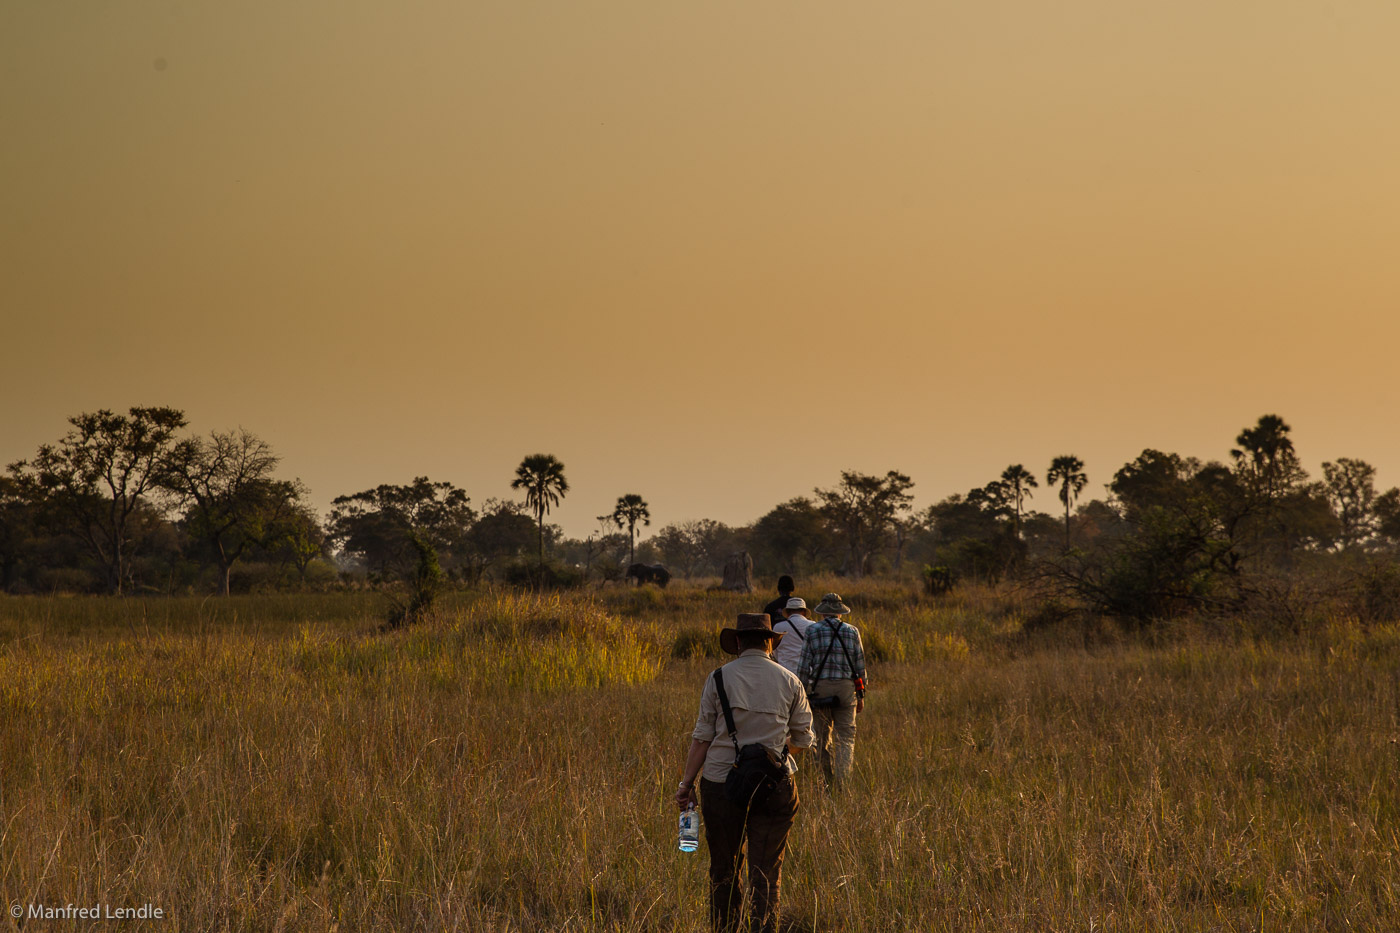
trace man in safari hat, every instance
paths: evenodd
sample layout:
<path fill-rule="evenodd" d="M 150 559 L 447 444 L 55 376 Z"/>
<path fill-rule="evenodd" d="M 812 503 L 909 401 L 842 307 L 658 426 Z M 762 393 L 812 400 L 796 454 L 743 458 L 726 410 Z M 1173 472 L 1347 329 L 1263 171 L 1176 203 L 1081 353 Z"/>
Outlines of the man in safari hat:
<path fill-rule="evenodd" d="M 808 610 L 804 599 L 796 596 L 789 598 L 785 606 L 785 618 L 773 624 L 774 632 L 786 636 L 774 646 L 773 657 L 782 666 L 796 674 L 805 641 L 805 631 L 814 623 L 806 617 Z"/>
<path fill-rule="evenodd" d="M 706 679 L 682 779 L 675 798 L 680 809 L 697 803 L 696 780 L 699 776 L 699 799 L 710 857 L 711 926 L 718 931 L 737 930 L 743 908 L 743 895 L 739 880 L 747 850 L 751 899 L 750 928 L 771 933 L 777 926 L 781 871 L 787 838 L 798 806 L 798 794 L 791 775 L 796 768 L 789 753 L 814 744 L 806 692 L 796 676 L 771 659 L 773 647 L 785 637 L 773 631 L 768 614 L 739 614 L 735 626 L 720 630 L 720 647 L 735 658 Z M 724 786 L 740 749 L 751 744 L 762 745 L 774 762 L 783 762 L 782 776 L 770 790 L 744 804 L 731 800 Z M 733 718 L 732 735 L 721 700 L 721 688 Z"/>
<path fill-rule="evenodd" d="M 852 612 L 837 593 L 827 593 L 813 611 L 821 619 L 805 628 L 803 649 L 798 666 L 798 675 L 806 686 L 813 715 L 822 768 L 829 787 L 838 789 L 847 778 L 853 764 L 857 714 L 862 711 L 865 688 L 865 663 L 859 631 L 840 617 Z"/>

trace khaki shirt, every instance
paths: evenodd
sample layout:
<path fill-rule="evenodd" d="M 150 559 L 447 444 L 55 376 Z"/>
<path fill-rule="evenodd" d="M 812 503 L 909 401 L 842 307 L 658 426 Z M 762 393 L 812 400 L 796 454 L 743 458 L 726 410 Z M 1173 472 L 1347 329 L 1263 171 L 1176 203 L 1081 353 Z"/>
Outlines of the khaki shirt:
<path fill-rule="evenodd" d="M 725 690 L 734 716 L 739 746 L 757 743 L 779 753 L 789 740 L 794 747 L 809 748 L 815 744 L 811 713 L 803 686 L 795 675 L 768 657 L 762 648 L 752 648 L 742 652 L 739 657 L 723 666 Z M 701 775 L 711 781 L 724 781 L 735 759 L 736 749 L 729 735 L 712 673 L 705 682 L 692 739 L 711 742 Z"/>

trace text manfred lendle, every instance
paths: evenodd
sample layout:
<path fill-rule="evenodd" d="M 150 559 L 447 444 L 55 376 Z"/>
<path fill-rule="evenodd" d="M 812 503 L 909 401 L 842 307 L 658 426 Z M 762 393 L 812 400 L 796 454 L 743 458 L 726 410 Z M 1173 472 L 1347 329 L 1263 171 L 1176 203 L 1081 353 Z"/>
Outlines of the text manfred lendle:
<path fill-rule="evenodd" d="M 164 919 L 166 915 L 164 909 L 150 904 L 143 904 L 137 907 L 107 905 L 103 904 L 86 907 L 70 904 L 59 906 L 51 906 L 43 904 L 29 904 L 28 909 L 28 919 L 96 919 L 119 920 L 142 919 Z"/>

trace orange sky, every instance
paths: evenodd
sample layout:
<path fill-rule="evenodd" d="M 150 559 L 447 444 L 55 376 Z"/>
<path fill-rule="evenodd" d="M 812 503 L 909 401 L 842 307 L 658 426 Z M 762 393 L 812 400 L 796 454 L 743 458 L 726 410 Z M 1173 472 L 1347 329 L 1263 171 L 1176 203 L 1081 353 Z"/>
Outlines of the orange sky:
<path fill-rule="evenodd" d="M 1042 474 L 1053 455 L 1072 451 L 1086 460 L 1093 492 L 1144 446 L 1223 458 L 1239 430 L 1267 411 L 1289 419 L 1306 466 L 1349 455 L 1376 463 L 1384 486 L 1400 483 L 1400 440 L 1387 418 L 1400 402 L 1390 367 L 1400 333 L 1400 4 L 1385 2 L 849 2 L 373 3 L 356 0 L 105 3 L 25 0 L 0 5 L 0 393 L 0 458 L 8 462 L 61 435 L 71 413 L 157 403 L 185 408 L 197 430 L 243 426 L 269 439 L 323 508 L 333 496 L 422 474 L 463 485 L 476 502 L 503 494 L 522 455 L 549 451 L 564 460 L 574 490 L 553 517 L 579 535 L 624 492 L 642 493 L 659 524 L 702 515 L 740 523 L 849 469 L 911 473 L 920 506 L 991 479 L 1012 461 Z"/>

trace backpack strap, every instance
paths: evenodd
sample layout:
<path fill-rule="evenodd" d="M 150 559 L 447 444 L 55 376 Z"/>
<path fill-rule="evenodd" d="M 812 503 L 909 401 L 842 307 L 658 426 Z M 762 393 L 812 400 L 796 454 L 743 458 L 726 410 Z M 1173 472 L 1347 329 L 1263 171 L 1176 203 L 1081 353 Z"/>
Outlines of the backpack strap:
<path fill-rule="evenodd" d="M 835 638 L 840 641 L 847 664 L 851 674 L 852 681 L 856 684 L 858 695 L 863 695 L 863 686 L 855 671 L 854 665 L 842 633 L 843 629 L 839 627 L 835 634 Z"/>
<path fill-rule="evenodd" d="M 714 677 L 717 693 L 730 737 L 734 744 L 736 752 L 736 758 L 733 766 L 737 767 L 739 745 L 737 737 L 737 731 L 732 711 L 723 682 L 722 673 L 722 668 L 715 670 Z"/>
<path fill-rule="evenodd" d="M 821 679 L 835 643 L 839 636 L 839 627 L 833 631 L 833 639 L 828 645 L 822 660 L 817 668 L 813 677 L 811 687 L 815 688 L 816 683 Z"/>
<path fill-rule="evenodd" d="M 786 618 L 781 620 L 779 624 L 785 623 L 789 625 L 790 630 L 798 637 L 800 642 L 805 642 L 805 637 L 802 633 L 789 619 Z M 776 631 L 776 626 L 774 626 L 774 627 Z"/>

